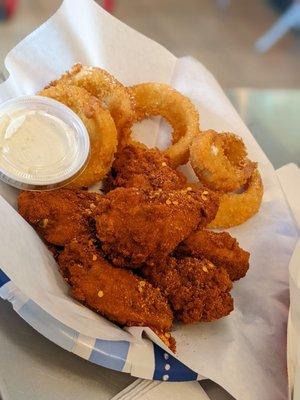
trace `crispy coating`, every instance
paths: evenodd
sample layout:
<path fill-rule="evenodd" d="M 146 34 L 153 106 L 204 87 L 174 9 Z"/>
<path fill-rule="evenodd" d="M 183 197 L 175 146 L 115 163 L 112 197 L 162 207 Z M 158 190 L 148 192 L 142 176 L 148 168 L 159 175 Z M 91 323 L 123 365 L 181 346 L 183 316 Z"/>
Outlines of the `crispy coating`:
<path fill-rule="evenodd" d="M 253 216 L 259 211 L 263 196 L 263 183 L 258 169 L 255 169 L 245 186 L 243 192 L 224 193 L 220 193 L 220 205 L 215 219 L 209 224 L 209 228 L 227 228 L 238 225 L 243 223 Z"/>
<path fill-rule="evenodd" d="M 201 132 L 202 133 L 194 138 L 190 147 L 190 162 L 198 178 L 204 185 L 213 190 L 228 192 L 240 189 L 249 179 L 257 164 L 251 161 L 246 157 L 247 153 L 246 148 L 241 138 L 232 133 L 218 133 L 212 130 Z"/>
<path fill-rule="evenodd" d="M 89 217 L 102 197 L 100 194 L 81 190 L 61 189 L 56 190 L 37 192 L 21 192 L 18 199 L 18 204 L 19 212 L 25 220 L 31 224 L 46 241 L 54 245 L 63 246 L 74 238 L 83 235 L 89 235 L 91 228 L 90 223 L 93 222 Z"/>
<path fill-rule="evenodd" d="M 222 268 L 216 268 L 209 260 L 186 257 L 184 258 L 168 258 L 164 264 L 156 265 L 152 267 L 146 266 L 142 268 L 142 275 L 156 287 L 160 288 L 163 294 L 167 297 L 177 319 L 185 323 L 192 323 L 201 321 L 208 322 L 218 319 L 227 315 L 233 310 L 233 301 L 229 292 L 232 287 L 232 283 L 226 271 Z"/>
<path fill-rule="evenodd" d="M 108 180 L 108 187 L 111 189 L 118 187 L 135 187 L 152 190 L 150 189 L 156 190 L 160 188 L 166 190 L 180 189 L 187 186 L 187 181 L 185 176 L 171 167 L 169 158 L 157 149 L 148 149 L 140 145 L 129 144 L 122 151 L 117 153 L 116 158 L 113 164 L 110 176 Z"/>
<path fill-rule="evenodd" d="M 64 74 L 57 80 L 51 83 L 50 86 L 55 86 L 63 84 L 75 85 L 86 90 L 100 101 L 103 108 L 108 109 L 115 123 L 118 133 L 118 146 L 122 145 L 129 140 L 129 131 L 127 132 L 127 136 L 125 136 L 125 128 L 132 122 L 134 114 L 134 103 L 129 89 L 121 84 L 116 78 L 103 69 L 95 67 L 90 67 L 76 63 L 70 70 Z"/>
<path fill-rule="evenodd" d="M 93 240 L 84 237 L 72 240 L 58 258 L 61 271 L 65 279 L 72 286 L 72 296 L 76 299 L 95 311 L 113 321 L 121 325 L 132 326 L 147 326 L 152 327 L 159 332 L 165 332 L 171 329 L 173 316 L 167 301 L 162 295 L 159 289 L 155 288 L 146 281 L 141 278 L 137 277 L 130 271 L 113 267 L 104 259 L 94 245 Z"/>
<path fill-rule="evenodd" d="M 201 258 L 205 257 L 217 266 L 223 267 L 228 273 L 231 280 L 234 281 L 239 279 L 245 276 L 248 270 L 250 253 L 242 249 L 239 245 L 238 241 L 227 232 L 214 232 L 206 230 L 199 230 L 194 232 L 184 241 L 180 244 L 176 250 L 176 254 Z"/>
<path fill-rule="evenodd" d="M 173 129 L 172 135 L 173 139 L 173 143 L 165 152 L 170 159 L 171 165 L 175 167 L 187 163 L 189 159 L 189 147 L 193 139 L 199 132 L 199 115 L 194 105 L 189 98 L 177 91 L 169 85 L 162 83 L 147 82 L 130 87 L 135 103 L 135 118 L 132 122 L 137 122 L 150 117 L 159 115 L 163 117 L 169 122 Z"/>
<path fill-rule="evenodd" d="M 118 188 L 108 193 L 100 203 L 95 213 L 97 234 L 102 244 L 102 249 L 105 254 L 115 265 L 123 267 L 136 268 L 145 263 L 153 265 L 164 260 L 177 246 L 183 240 L 200 225 L 205 225 L 214 218 L 218 207 L 217 201 L 213 194 L 203 189 L 193 190 L 189 188 L 164 192 L 160 189 L 156 191 L 149 192 L 135 188 Z"/>
<path fill-rule="evenodd" d="M 42 96 L 49 97 L 62 103 L 73 110 L 80 118 L 88 131 L 90 142 L 90 156 L 86 166 L 83 171 L 68 184 L 68 187 L 78 188 L 79 187 L 86 187 L 95 184 L 105 177 L 110 170 L 117 147 L 117 132 L 115 124 L 109 111 L 101 107 L 100 101 L 83 88 L 66 84 L 62 84 L 55 86 L 51 86 L 42 90 L 38 94 Z"/>

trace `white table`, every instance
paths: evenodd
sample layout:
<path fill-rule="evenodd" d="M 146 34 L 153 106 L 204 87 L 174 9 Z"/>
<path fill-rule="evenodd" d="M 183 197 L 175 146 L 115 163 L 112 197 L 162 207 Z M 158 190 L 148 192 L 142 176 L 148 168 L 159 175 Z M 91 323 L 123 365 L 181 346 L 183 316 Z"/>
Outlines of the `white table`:
<path fill-rule="evenodd" d="M 10 304 L 0 300 L 0 392 L 3 400 L 80 400 L 85 399 L 94 400 L 108 400 L 128 385 L 133 382 L 134 378 L 128 375 L 106 369 L 88 362 L 58 347 L 40 335 L 22 320 L 12 309 Z M 242 89 L 238 89 L 227 92 L 229 96 L 256 139 L 271 160 L 275 169 L 289 162 L 300 162 L 300 136 L 299 127 L 300 91 L 292 91 L 276 90 L 270 91 Z M 233 398 L 211 381 L 204 381 L 202 385 L 212 400 L 229 400 Z"/>

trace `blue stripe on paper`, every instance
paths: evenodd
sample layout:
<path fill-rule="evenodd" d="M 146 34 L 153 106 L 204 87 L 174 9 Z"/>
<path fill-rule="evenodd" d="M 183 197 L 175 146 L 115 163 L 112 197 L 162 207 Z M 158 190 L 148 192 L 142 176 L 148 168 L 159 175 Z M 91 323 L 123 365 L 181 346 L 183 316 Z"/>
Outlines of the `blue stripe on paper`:
<path fill-rule="evenodd" d="M 9 277 L 0 269 L 0 287 L 1 287 L 6 284 L 6 283 L 10 281 Z"/>
<path fill-rule="evenodd" d="M 32 300 L 28 300 L 17 312 L 22 318 L 41 334 L 50 340 L 68 351 L 72 351 L 79 335 L 78 332 L 70 328 L 53 317 L 45 311 Z M 190 381 L 197 380 L 198 374 L 193 371 L 157 345 L 153 342 L 153 347 L 155 363 L 155 368 L 152 380 L 172 381 Z M 94 347 L 88 360 L 102 366 L 119 371 L 123 370 L 128 354 L 130 343 L 126 341 L 113 341 L 96 339 Z M 0 287 L 4 286 L 10 279 L 0 268 Z"/>
<path fill-rule="evenodd" d="M 123 371 L 122 370 L 126 361 L 127 356 L 130 345 L 130 343 L 126 341 L 110 341 L 106 340 L 96 339 L 94 347 L 89 359 L 92 362 L 105 367 L 119 371 Z"/>
<path fill-rule="evenodd" d="M 75 343 L 79 335 L 76 331 L 70 328 L 56 319 L 46 312 L 32 300 L 28 300 L 18 311 L 19 315 L 36 330 L 50 340 L 68 351 L 72 351 Z"/>
<path fill-rule="evenodd" d="M 153 377 L 154 380 L 175 381 L 192 381 L 197 380 L 198 374 L 186 366 L 171 355 L 166 352 L 161 348 L 154 343 L 153 345 L 154 349 L 155 363 L 155 369 Z"/>

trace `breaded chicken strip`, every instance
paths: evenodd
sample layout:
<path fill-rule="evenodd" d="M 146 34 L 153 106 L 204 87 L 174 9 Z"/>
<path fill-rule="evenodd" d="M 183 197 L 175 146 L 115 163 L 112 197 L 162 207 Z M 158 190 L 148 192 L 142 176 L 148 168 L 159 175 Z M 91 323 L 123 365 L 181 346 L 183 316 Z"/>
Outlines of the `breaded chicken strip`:
<path fill-rule="evenodd" d="M 121 325 L 130 326 L 136 325 L 153 327 L 157 332 L 165 332 L 170 330 L 172 324 L 173 316 L 167 301 L 162 295 L 159 289 L 155 288 L 150 284 L 144 280 L 134 275 L 130 271 L 113 267 L 104 259 L 94 245 L 93 240 L 84 237 L 73 240 L 65 246 L 65 250 L 60 255 L 58 259 L 61 271 L 65 279 L 72 286 L 72 296 L 76 299 L 95 311 L 113 321 Z"/>
<path fill-rule="evenodd" d="M 234 281 L 239 279 L 245 276 L 248 270 L 250 253 L 242 249 L 236 239 L 226 232 L 214 232 L 206 230 L 198 230 L 198 231 L 191 233 L 190 236 L 181 243 L 176 250 L 176 254 L 195 257 L 198 258 L 205 258 L 209 260 L 217 266 L 223 267 L 228 273 L 231 280 Z"/>
<path fill-rule="evenodd" d="M 110 175 L 106 183 L 106 188 L 109 190 L 118 187 L 135 187 L 152 190 L 150 189 L 156 190 L 160 188 L 166 190 L 180 189 L 187 186 L 187 181 L 185 176 L 171 167 L 169 158 L 157 149 L 149 149 L 143 146 L 137 144 L 135 145 L 130 144 L 123 148 L 121 152 L 117 153 Z"/>
<path fill-rule="evenodd" d="M 94 193 L 81 190 L 63 189 L 38 192 L 29 192 L 25 191 L 20 193 L 18 200 L 18 204 L 19 212 L 24 219 L 31 224 L 44 239 L 48 242 L 55 245 L 62 246 L 74 238 L 84 235 L 89 235 L 91 229 L 89 216 L 96 207 L 102 197 L 99 193 Z"/>
<path fill-rule="evenodd" d="M 191 188 L 163 192 L 161 189 L 153 192 L 149 192 L 135 188 L 118 188 L 108 193 L 103 199 L 95 212 L 96 228 L 98 237 L 101 241 L 103 253 L 117 266 L 133 268 L 139 267 L 143 264 L 154 265 L 163 261 L 176 247 L 185 238 L 200 225 L 205 225 L 214 218 L 218 208 L 218 201 L 214 194 L 202 189 L 191 190 Z"/>
<path fill-rule="evenodd" d="M 142 275 L 156 287 L 160 288 L 163 294 L 167 297 L 177 319 L 185 323 L 192 323 L 202 321 L 207 322 L 215 320 L 228 315 L 233 309 L 233 300 L 229 292 L 232 287 L 232 283 L 226 271 L 221 268 L 217 268 L 209 261 L 204 259 L 200 260 L 195 258 L 186 257 L 177 259 L 173 258 L 168 258 L 164 264 L 152 266 L 153 267 L 145 266 L 142 270 Z"/>

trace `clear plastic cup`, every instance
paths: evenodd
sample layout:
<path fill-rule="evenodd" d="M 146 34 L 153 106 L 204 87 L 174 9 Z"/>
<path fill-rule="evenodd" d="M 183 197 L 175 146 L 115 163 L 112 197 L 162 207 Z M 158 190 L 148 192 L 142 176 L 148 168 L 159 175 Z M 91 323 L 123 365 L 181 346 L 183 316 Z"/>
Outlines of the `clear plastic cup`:
<path fill-rule="evenodd" d="M 40 96 L 22 96 L 10 100 L 0 105 L 0 179 L 12 186 L 22 189 L 31 190 L 47 190 L 64 186 L 77 177 L 84 169 L 88 161 L 90 150 L 89 135 L 82 121 L 72 110 L 56 100 Z M 35 125 L 43 128 L 34 130 Z M 38 120 L 40 125 L 36 124 Z"/>

